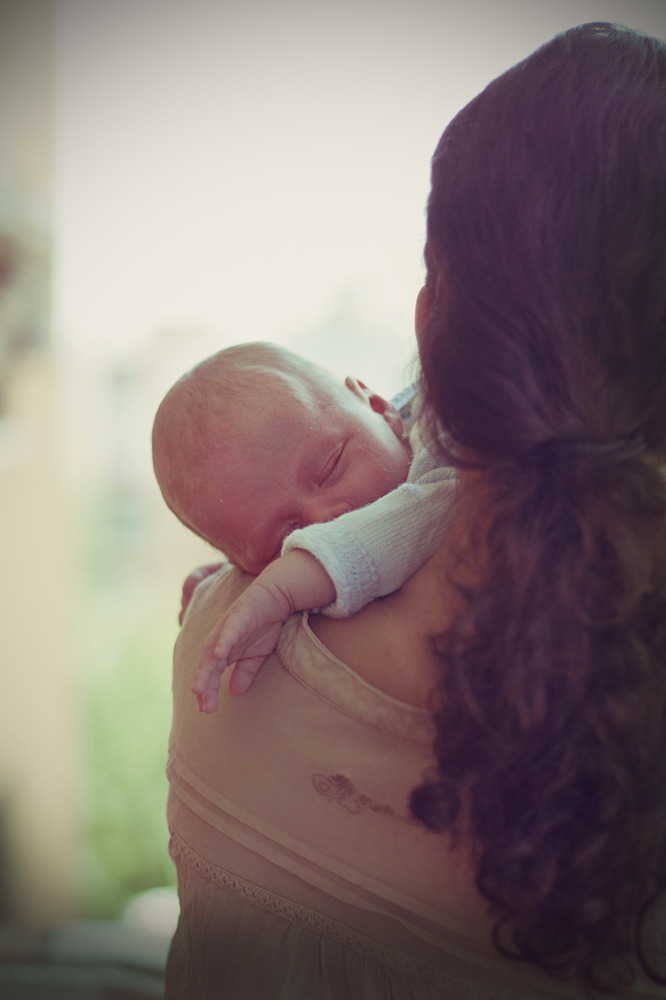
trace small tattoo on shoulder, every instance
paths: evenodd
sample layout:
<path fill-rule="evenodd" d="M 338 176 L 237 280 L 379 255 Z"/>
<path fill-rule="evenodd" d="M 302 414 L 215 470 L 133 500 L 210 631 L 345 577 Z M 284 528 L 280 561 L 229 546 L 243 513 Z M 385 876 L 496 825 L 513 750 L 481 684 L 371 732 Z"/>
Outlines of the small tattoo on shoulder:
<path fill-rule="evenodd" d="M 331 802 L 339 805 L 352 814 L 359 814 L 366 810 L 384 815 L 412 825 L 420 825 L 419 820 L 409 814 L 398 814 L 391 805 L 374 800 L 369 796 L 359 791 L 348 777 L 340 774 L 327 775 L 319 774 L 314 774 L 311 779 L 315 791 Z"/>

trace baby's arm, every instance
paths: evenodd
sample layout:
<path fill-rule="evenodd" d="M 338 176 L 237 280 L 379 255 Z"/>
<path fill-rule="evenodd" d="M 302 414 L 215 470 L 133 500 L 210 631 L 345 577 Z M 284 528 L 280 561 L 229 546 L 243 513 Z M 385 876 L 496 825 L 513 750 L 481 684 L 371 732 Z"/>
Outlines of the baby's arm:
<path fill-rule="evenodd" d="M 374 599 L 394 592 L 435 553 L 448 530 L 452 515 L 458 475 L 454 469 L 433 465 L 415 481 L 408 481 L 368 506 L 342 515 L 333 521 L 322 524 L 313 524 L 290 534 L 284 544 L 283 553 L 302 548 L 312 554 L 326 570 L 335 588 L 335 602 L 323 607 L 321 612 L 332 617 L 345 617 L 354 613 Z"/>
<path fill-rule="evenodd" d="M 200 710 L 211 713 L 217 709 L 220 678 L 227 665 L 235 663 L 230 682 L 230 690 L 237 694 L 244 693 L 250 686 L 263 661 L 274 649 L 283 624 L 292 613 L 329 604 L 335 597 L 335 588 L 327 572 L 310 553 L 296 549 L 280 557 L 263 570 L 231 606 L 207 640 L 199 662 L 192 689 L 197 696 Z"/>

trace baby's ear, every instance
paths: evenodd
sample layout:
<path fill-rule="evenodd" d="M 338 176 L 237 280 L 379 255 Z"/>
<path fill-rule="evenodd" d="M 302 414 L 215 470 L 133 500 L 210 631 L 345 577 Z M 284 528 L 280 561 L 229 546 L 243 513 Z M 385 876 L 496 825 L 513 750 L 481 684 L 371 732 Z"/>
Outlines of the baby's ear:
<path fill-rule="evenodd" d="M 393 404 L 368 388 L 363 382 L 356 378 L 349 376 L 345 380 L 345 385 L 359 398 L 367 403 L 373 411 L 382 416 L 398 439 L 402 440 L 404 433 L 404 424 L 399 412 Z"/>
<path fill-rule="evenodd" d="M 417 342 L 419 342 L 433 306 L 433 297 L 428 287 L 425 284 L 420 290 L 417 296 L 415 307 L 415 330 Z"/>

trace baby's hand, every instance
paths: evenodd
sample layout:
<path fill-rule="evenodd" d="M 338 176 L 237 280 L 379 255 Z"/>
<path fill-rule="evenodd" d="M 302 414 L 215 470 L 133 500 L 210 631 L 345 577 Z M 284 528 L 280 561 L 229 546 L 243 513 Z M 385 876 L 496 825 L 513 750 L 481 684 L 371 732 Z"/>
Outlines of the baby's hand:
<path fill-rule="evenodd" d="M 183 585 L 181 599 L 181 609 L 179 615 L 179 624 L 182 625 L 185 613 L 196 587 L 202 580 L 216 572 L 224 563 L 217 562 L 199 567 L 190 573 L 187 577 Z"/>
<path fill-rule="evenodd" d="M 261 575 L 257 577 L 231 606 L 206 641 L 198 666 L 192 689 L 197 696 L 200 710 L 211 713 L 217 709 L 220 680 L 222 674 L 228 665 L 236 663 L 230 681 L 230 690 L 237 694 L 244 693 L 250 686 L 263 661 L 274 649 L 283 624 L 293 610 L 287 598 L 279 589 L 264 582 Z"/>
<path fill-rule="evenodd" d="M 274 649 L 285 621 L 295 611 L 324 606 L 335 599 L 335 588 L 327 572 L 311 554 L 302 550 L 292 550 L 266 567 L 229 608 L 206 642 L 199 662 L 192 689 L 197 696 L 200 710 L 211 713 L 217 709 L 220 677 L 228 665 L 235 664 L 229 686 L 231 693 L 242 694 L 248 690 L 264 660 Z"/>

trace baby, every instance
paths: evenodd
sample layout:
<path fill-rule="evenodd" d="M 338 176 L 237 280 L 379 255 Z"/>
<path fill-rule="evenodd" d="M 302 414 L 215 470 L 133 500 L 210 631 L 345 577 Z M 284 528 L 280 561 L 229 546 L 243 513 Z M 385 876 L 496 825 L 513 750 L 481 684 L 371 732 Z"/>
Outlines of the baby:
<path fill-rule="evenodd" d="M 455 470 L 441 466 L 435 445 L 431 451 L 419 441 L 417 420 L 407 438 L 408 407 L 402 412 L 354 378 L 340 381 L 319 366 L 274 344 L 250 343 L 222 350 L 182 377 L 166 395 L 157 412 L 153 432 L 153 458 L 156 477 L 167 505 L 186 526 L 256 578 L 225 614 L 206 643 L 193 686 L 201 710 L 212 712 L 217 708 L 220 677 L 227 665 L 236 664 L 229 685 L 233 693 L 246 692 L 265 657 L 272 652 L 285 619 L 296 610 L 317 609 L 330 616 L 348 616 L 375 598 L 395 591 L 436 549 L 446 533 L 455 490 Z"/>

